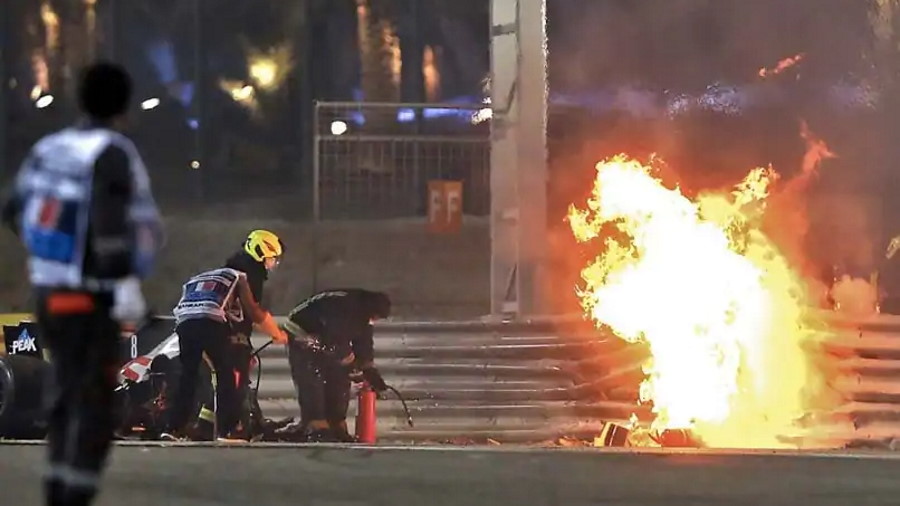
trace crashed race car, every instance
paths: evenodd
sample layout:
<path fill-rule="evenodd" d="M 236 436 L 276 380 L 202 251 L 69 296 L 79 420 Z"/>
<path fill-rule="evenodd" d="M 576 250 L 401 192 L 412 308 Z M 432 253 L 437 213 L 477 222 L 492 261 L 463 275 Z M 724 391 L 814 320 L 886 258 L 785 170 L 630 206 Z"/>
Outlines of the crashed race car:
<path fill-rule="evenodd" d="M 117 437 L 121 439 L 157 440 L 163 431 L 171 400 L 180 376 L 179 345 L 173 319 L 153 317 L 147 321 L 135 332 L 123 332 L 121 354 L 124 363 L 120 369 L 116 391 Z M 44 384 L 50 373 L 50 357 L 43 348 L 37 326 L 25 315 L 15 323 L 2 326 L 6 353 L 0 353 L 0 439 L 43 439 L 46 435 L 46 415 L 42 400 Z M 261 369 L 258 353 L 254 353 L 255 382 L 247 385 L 247 392 L 241 421 L 248 438 L 293 441 L 297 437 L 291 433 L 293 418 L 274 422 L 263 417 L 257 398 Z M 210 366 L 204 362 L 197 380 L 196 417 L 190 435 L 193 440 L 212 440 L 214 436 L 214 375 Z M 274 431 L 288 427 L 277 435 Z"/>
<path fill-rule="evenodd" d="M 169 403 L 180 375 L 178 364 L 179 346 L 177 334 L 173 333 L 151 350 L 129 361 L 119 371 L 119 384 L 116 390 L 118 417 L 117 437 L 124 439 L 158 439 L 164 429 Z M 199 377 L 198 400 L 198 412 L 205 406 L 212 406 L 212 377 L 210 368 L 204 363 Z"/>
<path fill-rule="evenodd" d="M 115 393 L 117 423 L 116 438 L 126 440 L 159 440 L 163 434 L 171 405 L 181 375 L 178 336 L 174 331 L 174 319 L 152 317 L 133 332 L 123 332 L 121 350 L 122 361 Z M 15 325 L 3 326 L 7 354 L 0 354 L 0 439 L 43 439 L 46 435 L 46 415 L 42 402 L 43 384 L 50 373 L 49 358 L 44 350 L 37 326 L 26 318 Z M 259 353 L 266 345 L 253 352 L 249 378 L 245 378 L 245 396 L 240 423 L 247 441 L 306 442 L 305 432 L 299 420 L 291 417 L 278 420 L 267 419 L 263 414 L 258 399 L 263 364 Z M 195 417 L 188 431 L 188 439 L 200 441 L 215 440 L 215 376 L 210 364 L 204 361 L 198 374 L 194 413 Z M 390 388 L 403 404 L 410 427 L 412 422 L 406 402 L 397 390 Z M 355 385 L 351 397 L 358 397 L 365 389 L 362 383 Z"/>
<path fill-rule="evenodd" d="M 42 398 L 45 383 L 50 371 L 38 334 L 37 326 L 28 319 L 27 315 L 10 315 L 3 319 L 2 332 L 4 346 L 0 348 L 0 438 L 25 439 L 42 439 L 46 433 L 46 419 Z"/>
<path fill-rule="evenodd" d="M 173 396 L 181 374 L 180 368 L 178 335 L 173 332 L 154 348 L 124 364 L 119 373 L 119 385 L 116 391 L 119 422 L 116 434 L 121 439 L 154 440 L 162 436 Z M 251 376 L 256 375 L 253 382 L 246 378 L 247 383 L 241 422 L 248 440 L 262 440 L 295 441 L 299 436 L 299 431 L 290 430 L 297 425 L 292 418 L 276 421 L 264 418 L 258 400 L 258 391 L 262 368 L 259 356 L 260 348 L 252 354 Z M 198 379 L 194 411 L 197 415 L 189 429 L 190 440 L 213 440 L 215 433 L 214 419 L 215 375 L 210 363 L 203 361 Z"/>

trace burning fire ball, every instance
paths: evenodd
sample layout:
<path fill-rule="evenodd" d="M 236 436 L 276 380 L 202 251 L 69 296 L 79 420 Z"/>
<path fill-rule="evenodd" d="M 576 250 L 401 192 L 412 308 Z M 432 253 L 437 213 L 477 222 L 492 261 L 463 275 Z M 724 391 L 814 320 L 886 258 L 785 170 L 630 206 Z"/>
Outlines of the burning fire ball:
<path fill-rule="evenodd" d="M 592 193 L 583 205 L 570 207 L 568 218 L 574 238 L 597 248 L 599 254 L 583 267 L 577 292 L 585 312 L 599 326 L 605 326 L 627 343 L 644 343 L 651 355 L 641 366 L 645 376 L 640 388 L 640 403 L 653 406 L 651 426 L 661 428 L 658 434 L 646 427 L 631 427 L 630 446 L 697 446 L 695 439 L 710 447 L 775 448 L 785 446 L 781 435 L 793 433 L 810 408 L 829 409 L 833 406 L 817 406 L 826 371 L 815 367 L 809 352 L 819 332 L 807 314 L 812 304 L 811 287 L 789 252 L 797 248 L 782 228 L 802 212 L 793 207 L 809 176 L 831 152 L 804 127 L 800 134 L 809 143 L 801 174 L 781 184 L 773 167 L 756 167 L 729 191 L 716 189 L 686 196 L 676 184 L 662 182 L 655 159 L 646 164 L 622 154 L 598 163 Z M 776 227 L 766 217 L 778 216 Z M 691 432 L 663 429 L 687 427 Z"/>
<path fill-rule="evenodd" d="M 696 436 L 688 429 L 665 429 L 660 431 L 656 430 L 648 431 L 650 440 L 662 447 L 671 448 L 700 448 L 704 446 Z M 633 438 L 636 434 L 630 428 L 614 423 L 606 423 L 601 432 L 594 440 L 593 447 L 624 447 L 635 446 Z M 638 443 L 637 446 L 654 446 L 642 444 Z M 646 429 L 642 431 L 647 434 Z M 642 432 L 639 428 L 637 432 Z"/>
<path fill-rule="evenodd" d="M 688 429 L 667 429 L 661 431 L 652 433 L 651 438 L 663 447 L 676 448 L 699 448 L 702 446 L 695 436 Z"/>

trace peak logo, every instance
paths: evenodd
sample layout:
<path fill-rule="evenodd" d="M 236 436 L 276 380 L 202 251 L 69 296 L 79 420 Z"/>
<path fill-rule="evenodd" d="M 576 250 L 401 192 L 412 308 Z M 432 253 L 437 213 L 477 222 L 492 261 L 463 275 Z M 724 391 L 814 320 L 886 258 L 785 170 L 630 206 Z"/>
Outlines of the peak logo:
<path fill-rule="evenodd" d="M 27 329 L 23 329 L 16 340 L 12 342 L 11 350 L 11 354 L 26 353 L 36 353 L 38 352 L 35 340 L 29 333 Z"/>

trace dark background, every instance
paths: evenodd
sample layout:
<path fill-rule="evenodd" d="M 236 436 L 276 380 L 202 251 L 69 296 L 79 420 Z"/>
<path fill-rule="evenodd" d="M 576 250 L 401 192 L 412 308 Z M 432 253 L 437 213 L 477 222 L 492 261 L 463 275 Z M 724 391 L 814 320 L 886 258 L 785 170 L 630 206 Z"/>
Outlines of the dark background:
<path fill-rule="evenodd" d="M 137 101 L 129 128 L 147 160 L 164 213 L 182 223 L 220 219 L 230 211 L 242 218 L 302 223 L 310 218 L 313 100 L 348 101 L 481 103 L 489 70 L 489 2 L 485 0 L 102 0 L 3 0 L 0 10 L 5 106 L 0 180 L 8 181 L 28 147 L 40 136 L 74 120 L 73 88 L 78 69 L 95 56 L 122 61 L 135 75 Z M 888 286 L 892 275 L 881 254 L 890 236 L 897 232 L 896 173 L 900 144 L 894 140 L 900 109 L 897 85 L 900 2 L 893 0 L 549 0 L 548 7 L 550 103 L 551 240 L 561 293 L 570 294 L 571 278 L 584 259 L 576 254 L 562 218 L 568 203 L 584 198 L 596 160 L 622 151 L 638 156 L 662 154 L 688 192 L 733 183 L 755 166 L 771 164 L 786 177 L 797 171 L 805 149 L 798 126 L 802 120 L 839 155 L 825 163 L 811 191 L 809 210 L 812 227 L 807 240 L 809 255 L 825 269 L 833 265 L 861 276 L 879 268 Z M 279 64 L 274 85 L 265 89 L 249 73 L 254 54 L 268 52 Z M 779 74 L 761 79 L 759 69 L 801 53 L 803 61 Z M 255 103 L 251 108 L 234 99 L 229 90 L 255 85 Z M 31 92 L 38 83 L 55 99 L 49 107 L 37 110 Z M 143 112 L 139 102 L 152 96 L 161 99 L 157 108 Z M 479 255 L 487 255 L 487 241 L 476 241 Z M 408 199 L 423 198 L 415 188 Z"/>

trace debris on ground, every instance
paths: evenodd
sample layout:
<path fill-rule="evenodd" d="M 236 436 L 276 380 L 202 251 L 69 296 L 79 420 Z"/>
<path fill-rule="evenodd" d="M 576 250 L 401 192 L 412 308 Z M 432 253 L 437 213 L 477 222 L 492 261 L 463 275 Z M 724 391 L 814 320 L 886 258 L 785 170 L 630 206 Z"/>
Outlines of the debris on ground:
<path fill-rule="evenodd" d="M 471 446 L 480 444 L 476 440 L 466 437 L 455 437 L 441 441 L 441 444 L 453 445 L 458 446 Z"/>
<path fill-rule="evenodd" d="M 560 447 L 568 448 L 577 447 L 583 447 L 590 446 L 587 441 L 577 439 L 570 437 L 564 436 L 556 439 L 556 445 Z"/>

